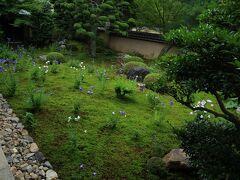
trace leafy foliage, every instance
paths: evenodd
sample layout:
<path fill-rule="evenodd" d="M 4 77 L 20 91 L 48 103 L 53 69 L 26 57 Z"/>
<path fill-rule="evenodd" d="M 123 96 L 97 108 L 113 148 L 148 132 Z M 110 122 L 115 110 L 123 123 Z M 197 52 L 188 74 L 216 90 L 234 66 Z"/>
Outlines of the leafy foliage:
<path fill-rule="evenodd" d="M 28 129 L 32 129 L 36 127 L 37 122 L 36 119 L 35 119 L 33 114 L 29 112 L 26 112 L 26 114 L 24 118 L 24 124 Z"/>
<path fill-rule="evenodd" d="M 118 98 L 123 98 L 126 94 L 130 94 L 134 93 L 134 92 L 136 88 L 135 84 L 133 82 L 125 80 L 121 78 L 119 79 L 117 79 L 115 85 L 115 92 Z"/>
<path fill-rule="evenodd" d="M 178 131 L 178 135 L 182 142 L 182 145 L 184 149 L 189 156 L 193 166 L 197 169 L 198 173 L 201 177 L 201 179 L 223 179 L 227 178 L 232 179 L 236 179 L 240 176 L 239 172 L 240 160 L 240 150 L 239 137 L 240 133 L 238 129 L 230 123 L 216 122 L 210 122 L 198 115 L 195 121 L 189 123 L 185 128 Z"/>
<path fill-rule="evenodd" d="M 205 14 L 203 14 L 204 20 L 198 27 L 193 29 L 190 31 L 185 27 L 172 31 L 166 35 L 166 40 L 176 45 L 181 49 L 180 54 L 173 57 L 170 61 L 166 62 L 165 67 L 167 67 L 167 73 L 171 80 L 174 80 L 178 87 L 179 88 L 173 87 L 170 94 L 174 96 L 178 101 L 195 110 L 204 110 L 214 114 L 216 116 L 222 117 L 236 124 L 240 125 L 240 118 L 235 114 L 227 110 L 224 105 L 223 99 L 234 98 L 240 98 L 240 93 L 239 89 L 240 85 L 240 71 L 234 62 L 240 60 L 239 50 L 240 52 L 240 35 L 238 31 L 232 31 L 232 29 L 227 26 L 223 27 L 219 27 L 215 24 L 205 24 L 207 20 Z M 194 101 L 193 94 L 200 91 L 213 94 L 216 98 L 221 109 L 222 113 L 220 113 L 201 107 L 197 109 L 191 105 Z M 228 3 L 230 5 L 235 5 L 229 2 L 235 2 L 233 1 L 224 1 L 215 8 L 228 7 L 223 4 Z M 210 22 L 216 18 L 215 16 L 208 16 L 209 22 Z M 224 12 L 221 18 L 228 18 Z"/>

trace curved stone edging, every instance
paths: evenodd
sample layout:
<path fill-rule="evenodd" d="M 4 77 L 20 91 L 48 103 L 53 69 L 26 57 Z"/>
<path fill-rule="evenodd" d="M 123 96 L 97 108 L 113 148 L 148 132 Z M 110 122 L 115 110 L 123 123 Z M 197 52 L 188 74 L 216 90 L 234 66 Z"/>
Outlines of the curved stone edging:
<path fill-rule="evenodd" d="M 49 162 L 39 150 L 37 145 L 29 135 L 27 130 L 25 130 L 23 125 L 16 116 L 13 111 L 9 106 L 7 102 L 0 93 L 0 144 L 8 162 L 11 171 L 16 180 L 25 180 L 32 179 L 36 180 L 40 179 L 53 180 L 58 179 L 58 176 Z"/>

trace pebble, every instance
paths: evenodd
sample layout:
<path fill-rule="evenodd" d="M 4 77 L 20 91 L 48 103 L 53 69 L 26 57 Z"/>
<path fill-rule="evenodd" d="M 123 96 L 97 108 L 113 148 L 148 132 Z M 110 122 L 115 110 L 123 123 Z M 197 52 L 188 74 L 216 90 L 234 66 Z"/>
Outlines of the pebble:
<path fill-rule="evenodd" d="M 24 127 L 24 126 L 16 115 L 7 103 L 7 102 L 0 93 L 0 143 L 5 154 L 8 162 L 10 166 L 10 170 L 14 176 L 15 180 L 44 180 L 48 179 L 49 180 L 53 180 L 58 179 L 58 174 L 51 168 L 53 168 L 49 161 L 47 161 L 42 152 L 39 151 L 39 148 L 32 138 L 29 135 L 28 131 Z"/>
<path fill-rule="evenodd" d="M 58 178 L 58 176 L 56 172 L 52 170 L 48 170 L 46 173 L 46 179 L 49 180 L 53 180 Z"/>
<path fill-rule="evenodd" d="M 37 152 L 39 149 L 36 143 L 32 143 L 30 146 L 30 152 Z"/>

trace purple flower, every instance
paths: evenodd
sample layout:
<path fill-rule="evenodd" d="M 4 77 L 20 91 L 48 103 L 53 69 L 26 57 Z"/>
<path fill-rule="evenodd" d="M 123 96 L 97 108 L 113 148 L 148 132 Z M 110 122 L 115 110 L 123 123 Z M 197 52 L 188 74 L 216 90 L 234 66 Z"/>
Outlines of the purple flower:
<path fill-rule="evenodd" d="M 94 86 L 90 86 L 91 90 L 94 90 Z"/>
<path fill-rule="evenodd" d="M 87 93 L 88 95 L 92 95 L 94 93 L 92 91 L 88 91 Z"/>
<path fill-rule="evenodd" d="M 83 89 L 81 85 L 79 88 L 80 91 L 83 91 Z"/>
<path fill-rule="evenodd" d="M 4 63 L 3 64 L 7 62 L 8 61 L 4 59 L 0 59 L 0 63 Z"/>
<path fill-rule="evenodd" d="M 98 174 L 95 172 L 93 172 L 92 175 L 95 176 Z"/>
<path fill-rule="evenodd" d="M 0 72 L 3 72 L 3 68 L 4 67 L 0 66 Z"/>
<path fill-rule="evenodd" d="M 126 112 L 124 111 L 119 111 L 119 114 L 123 116 L 127 115 L 126 114 Z"/>
<path fill-rule="evenodd" d="M 165 105 L 166 104 L 162 102 L 161 104 L 164 108 Z"/>
<path fill-rule="evenodd" d="M 170 105 L 173 106 L 174 104 L 174 103 L 171 99 L 170 101 Z"/>
<path fill-rule="evenodd" d="M 85 166 L 84 164 L 80 164 L 79 168 L 80 166 L 80 170 L 84 170 Z"/>

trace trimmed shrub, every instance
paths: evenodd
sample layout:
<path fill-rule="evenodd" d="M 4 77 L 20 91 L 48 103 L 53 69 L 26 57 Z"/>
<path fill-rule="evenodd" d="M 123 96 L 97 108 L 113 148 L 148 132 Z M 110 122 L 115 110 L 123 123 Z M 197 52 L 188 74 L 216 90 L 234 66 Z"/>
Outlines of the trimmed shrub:
<path fill-rule="evenodd" d="M 122 79 L 118 79 L 117 81 L 116 79 L 115 87 L 115 91 L 116 95 L 118 98 L 122 98 L 127 94 L 133 94 L 136 88 L 135 84 L 134 83 L 134 82 Z"/>
<path fill-rule="evenodd" d="M 134 61 L 139 62 L 144 62 L 144 61 L 141 57 L 135 56 L 127 56 L 125 59 L 126 62 Z"/>
<path fill-rule="evenodd" d="M 157 85 L 158 87 L 158 82 L 160 81 L 161 75 L 157 73 L 151 73 L 147 75 L 144 79 L 144 83 L 147 89 L 148 88 L 152 90 L 156 90 Z"/>
<path fill-rule="evenodd" d="M 239 139 L 240 135 L 240 131 L 233 124 L 222 121 L 212 121 L 206 120 L 204 116 L 199 114 L 194 121 L 187 124 L 186 128 L 177 131 L 177 135 L 182 142 L 182 146 L 187 154 L 189 155 L 192 166 L 196 168 L 199 175 L 200 175 L 200 179 L 239 179 L 240 175 L 239 166 L 240 168 L 240 143 Z"/>
<path fill-rule="evenodd" d="M 50 61 L 51 63 L 58 62 L 62 63 L 65 62 L 65 58 L 63 54 L 56 52 L 51 52 L 47 54 L 47 61 Z"/>
<path fill-rule="evenodd" d="M 137 67 L 142 68 L 144 68 L 149 69 L 147 65 L 142 62 L 132 61 L 129 62 L 124 65 L 124 72 L 126 73 L 130 72 L 128 71 L 130 70 Z"/>

